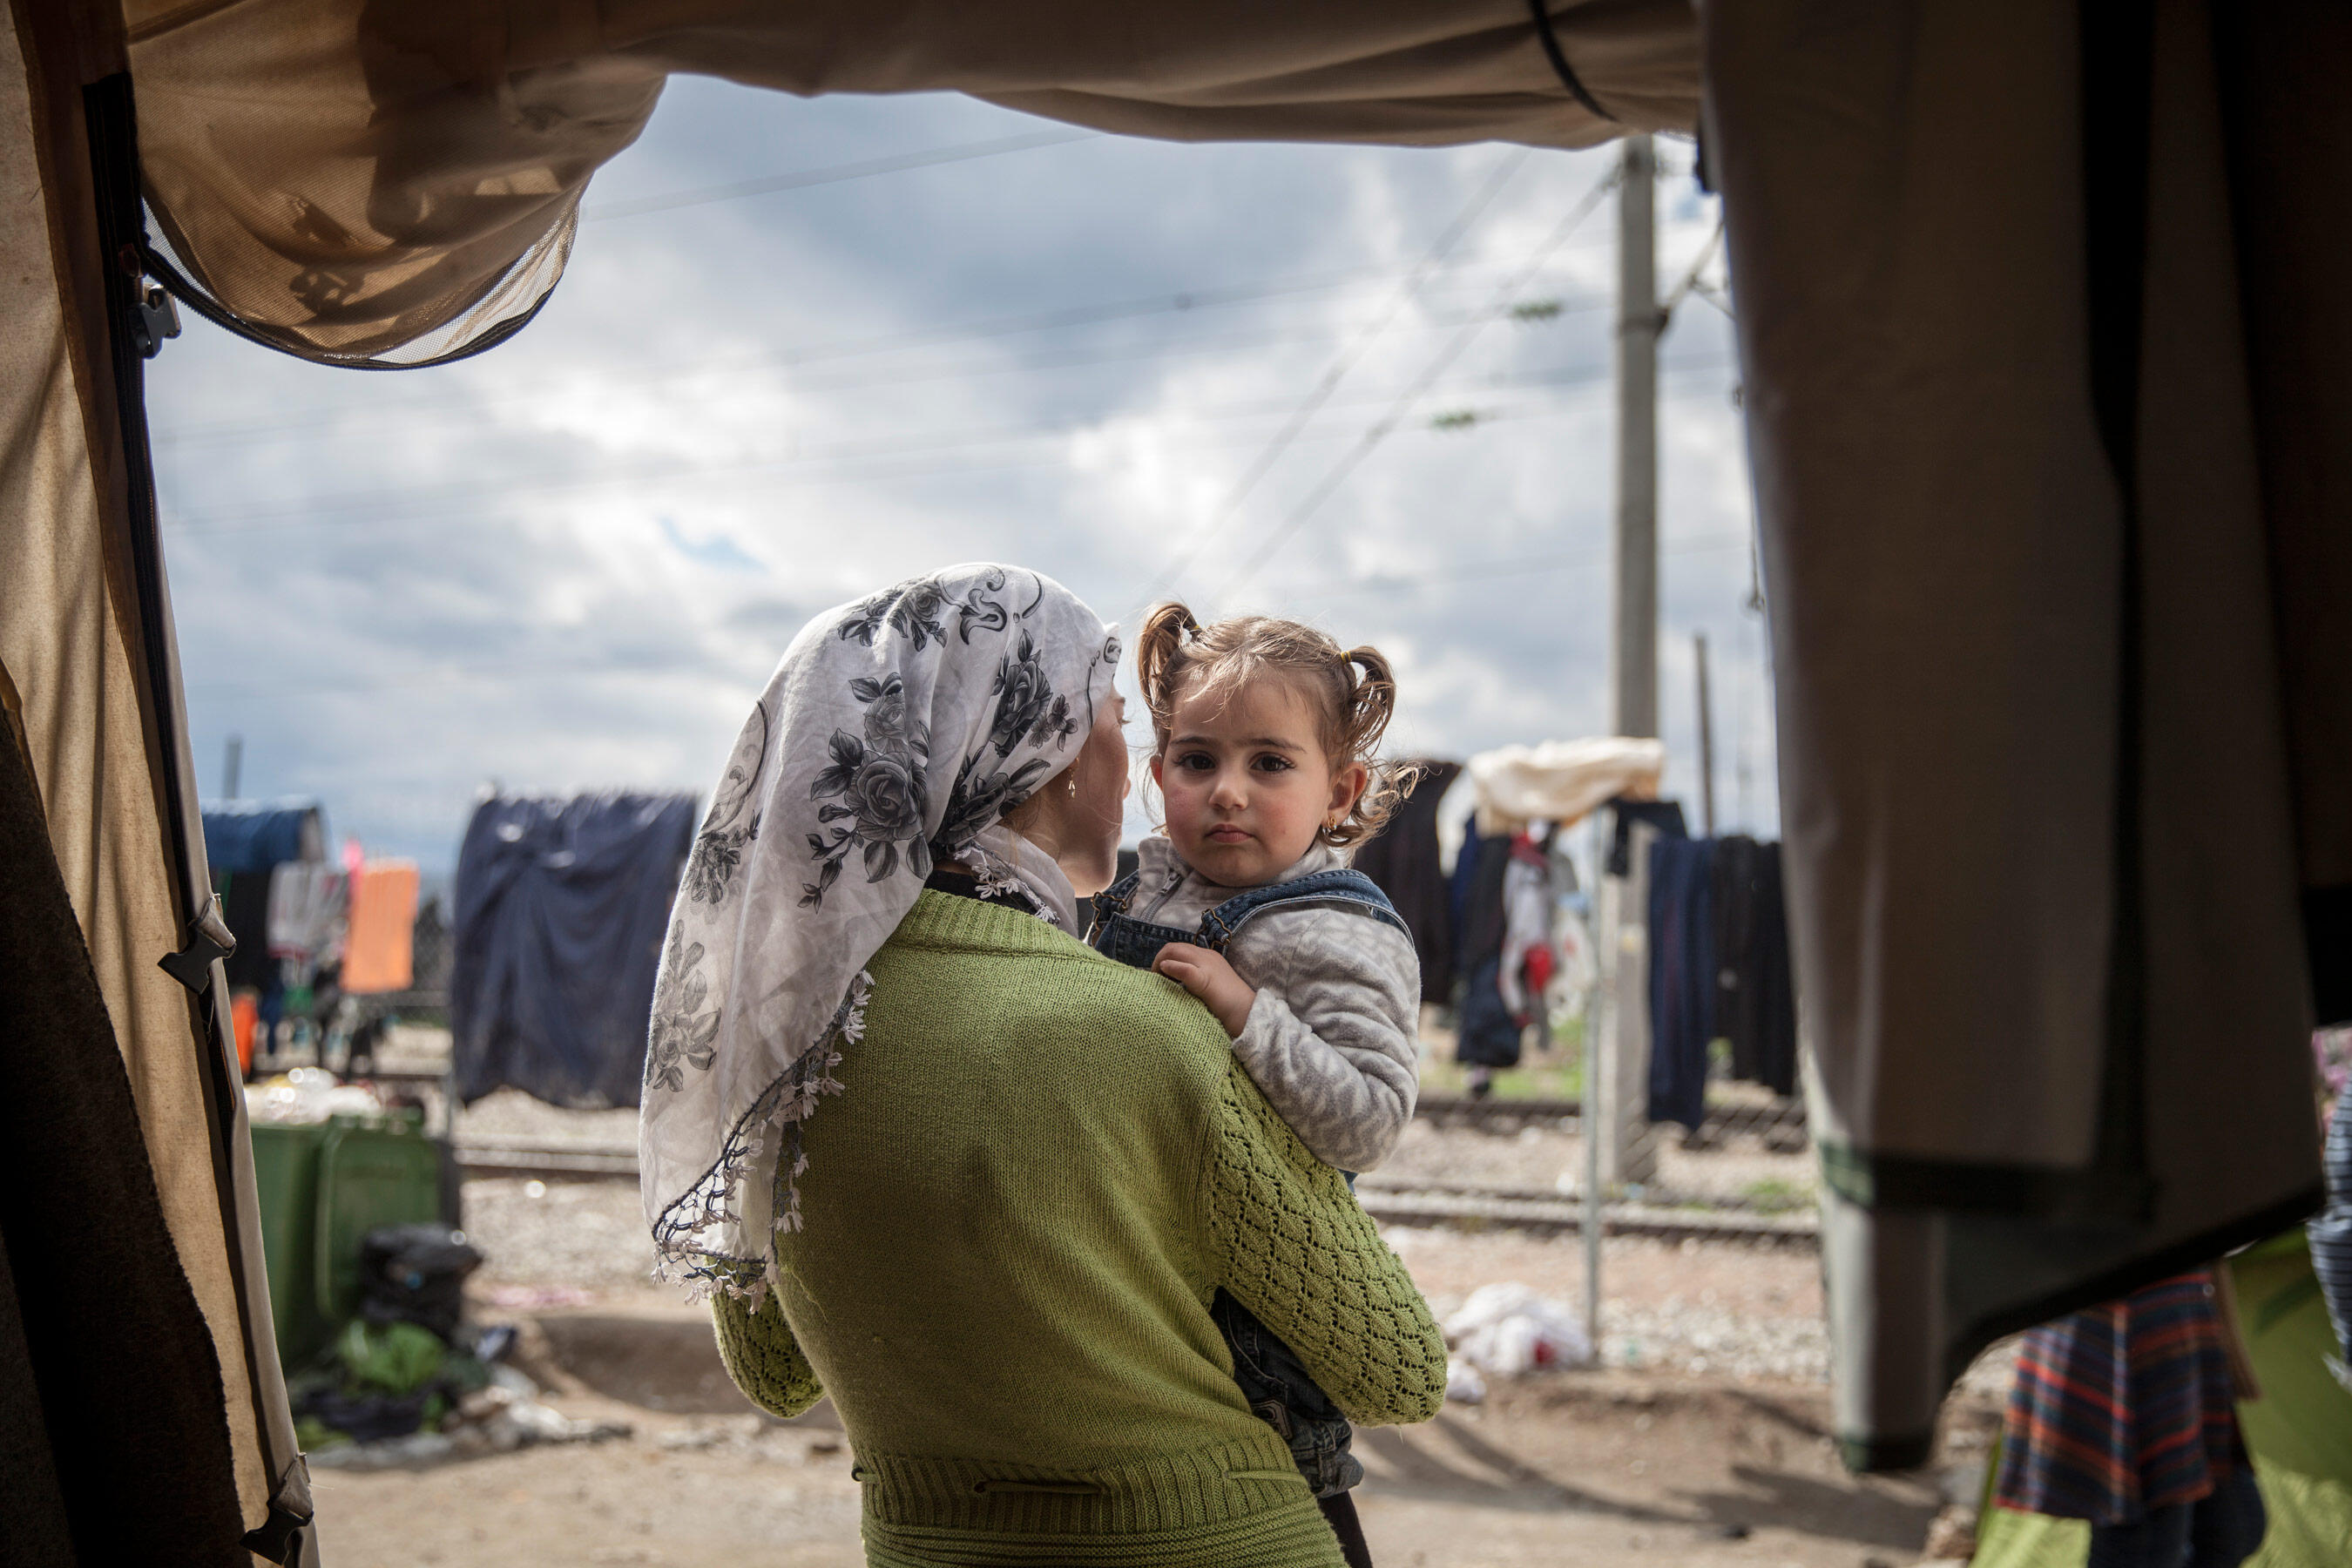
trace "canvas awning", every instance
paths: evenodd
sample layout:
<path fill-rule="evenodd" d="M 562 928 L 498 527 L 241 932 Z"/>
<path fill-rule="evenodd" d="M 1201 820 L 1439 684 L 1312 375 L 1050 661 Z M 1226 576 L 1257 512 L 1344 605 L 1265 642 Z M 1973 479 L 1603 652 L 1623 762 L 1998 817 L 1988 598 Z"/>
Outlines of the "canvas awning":
<path fill-rule="evenodd" d="M 1833 1198 L 1828 1228 L 1843 1418 L 1862 1462 L 1902 1463 L 1959 1356 L 2002 1326 L 2133 1284 L 2299 1213 L 2317 1181 L 2301 1037 L 2313 1012 L 2352 1013 L 2352 306 L 2328 276 L 2347 221 L 2324 174 L 2352 150 L 2352 112 L 2331 78 L 2352 21 L 2317 0 L 2243 8 L 1746 0 L 1705 10 L 1709 160 L 1725 192 L 1773 626 L 1796 946 Z M 239 330 L 315 358 L 407 362 L 490 343 L 527 318 L 560 274 L 585 182 L 640 129 L 668 71 L 699 71 L 792 92 L 956 89 L 1076 122 L 1162 137 L 1572 145 L 1693 122 L 1701 37 L 1678 1 L 1207 4 L 1150 15 L 1051 0 L 884 6 L 717 0 L 141 0 L 128 7 L 0 0 L 0 695 L 24 787 L 1 795 L 0 847 L 45 844 L 58 899 L 90 961 L 90 991 L 54 998 L 66 1047 L 120 1066 L 152 1170 L 154 1224 L 195 1329 L 151 1375 L 222 1392 L 171 1474 L 228 1491 L 260 1550 L 300 1551 L 306 1500 L 271 1343 L 219 974 L 202 942 L 206 883 L 141 414 L 135 302 L 141 156 L 159 246 Z M 194 1528 L 153 1561 L 229 1562 L 244 1549 Z M 26 956 L 58 931 L 21 923 L 0 933 Z"/>
<path fill-rule="evenodd" d="M 194 280 L 277 344 L 323 357 L 412 359 L 457 351 L 525 318 L 561 275 L 589 177 L 639 134 L 669 73 L 704 74 L 797 95 L 957 90 L 1034 114 L 1119 132 L 1180 140 L 1322 141 L 1437 145 L 1498 140 L 1556 147 L 1591 145 L 1629 130 L 1690 130 L 1697 115 L 1696 28 L 1687 0 L 1585 0 L 1549 6 L 1556 64 L 1526 0 L 1470 0 L 1439 7 L 1412 0 L 1212 0 L 1155 11 L 1063 0 L 762 3 L 759 0 L 583 0 L 520 6 L 494 0 L 130 0 L 131 45 L 147 187 L 160 229 Z"/>

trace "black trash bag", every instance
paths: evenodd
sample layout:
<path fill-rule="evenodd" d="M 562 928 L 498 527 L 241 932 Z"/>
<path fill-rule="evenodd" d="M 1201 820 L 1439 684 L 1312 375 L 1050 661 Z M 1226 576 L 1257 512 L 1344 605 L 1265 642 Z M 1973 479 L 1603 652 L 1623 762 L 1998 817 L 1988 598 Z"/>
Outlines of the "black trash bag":
<path fill-rule="evenodd" d="M 429 1223 L 380 1226 L 367 1232 L 361 1246 L 362 1316 L 373 1323 L 407 1322 L 423 1326 L 450 1344 L 455 1342 L 463 1310 L 464 1281 L 485 1259 L 467 1240 L 463 1232 Z"/>
<path fill-rule="evenodd" d="M 409 1436 L 425 1426 L 428 1405 L 437 1392 L 429 1387 L 401 1394 L 374 1392 L 349 1392 L 332 1387 L 319 1387 L 306 1392 L 295 1402 L 294 1415 L 314 1420 L 359 1442 L 371 1442 Z"/>

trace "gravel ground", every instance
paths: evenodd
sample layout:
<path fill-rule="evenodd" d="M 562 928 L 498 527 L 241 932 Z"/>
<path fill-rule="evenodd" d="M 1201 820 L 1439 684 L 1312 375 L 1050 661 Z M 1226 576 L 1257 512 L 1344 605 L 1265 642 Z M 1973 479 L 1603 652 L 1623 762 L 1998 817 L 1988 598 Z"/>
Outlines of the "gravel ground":
<path fill-rule="evenodd" d="M 1554 1126 L 1531 1126 L 1504 1134 L 1414 1122 L 1380 1172 L 1385 1177 L 1475 1183 L 1542 1191 L 1570 1191 L 1580 1182 L 1583 1169 L 1582 1140 Z M 1736 1134 L 1713 1150 L 1684 1151 L 1674 1128 L 1661 1132 L 1655 1194 L 1749 1204 L 1769 1211 L 1794 1212 L 1811 1207 L 1816 1190 L 1816 1165 L 1810 1153 L 1768 1152 L 1755 1134 Z M 574 1111 L 548 1106 L 514 1089 L 498 1091 L 459 1112 L 457 1128 L 459 1138 L 495 1138 L 634 1150 L 637 1132 L 635 1110 Z"/>
<path fill-rule="evenodd" d="M 1826 1382 L 1829 1363 L 1816 1254 L 1807 1251 L 1611 1237 L 1603 1243 L 1603 1365 L 1816 1386 Z M 634 1187 L 621 1182 L 470 1181 L 466 1189 L 467 1227 L 488 1258 L 478 1282 L 492 1298 L 525 1306 L 531 1291 L 652 1299 L 675 1294 L 650 1280 L 653 1256 Z M 1481 1284 L 1517 1280 L 1582 1312 L 1584 1253 L 1578 1237 L 1537 1237 L 1500 1231 L 1391 1226 L 1385 1233 L 1443 1318 Z M 1574 1185 L 1582 1172 L 1580 1139 L 1546 1125 L 1503 1134 L 1414 1123 L 1381 1174 L 1392 1178 L 1476 1183 L 1542 1191 Z M 1685 1152 L 1670 1137 L 1661 1149 L 1659 1190 L 1799 1210 L 1811 1205 L 1816 1184 L 1811 1156 L 1772 1153 L 1744 1134 L 1712 1151 Z M 458 1135 L 628 1149 L 634 1146 L 636 1113 L 628 1110 L 571 1111 L 505 1089 L 460 1112 Z M 1997 1398 L 2006 1390 L 2013 1352 L 2004 1345 L 1986 1353 L 1961 1385 L 1969 1393 Z"/>
<path fill-rule="evenodd" d="M 487 1259 L 475 1278 L 482 1286 L 559 1287 L 596 1292 L 630 1291 L 649 1288 L 655 1254 L 635 1184 L 616 1181 L 540 1183 L 532 1180 L 473 1180 L 464 1185 L 465 1224 L 469 1237 Z"/>
<path fill-rule="evenodd" d="M 1608 1366 L 1816 1385 L 1827 1380 L 1828 1349 L 1822 1316 L 1818 1258 L 1805 1251 L 1612 1237 L 1603 1243 L 1603 1361 Z M 618 1183 L 480 1180 L 467 1185 L 467 1227 L 488 1258 L 477 1284 L 491 1303 L 528 1307 L 534 1300 L 657 1296 L 667 1290 L 649 1280 L 653 1257 L 633 1186 Z M 1580 1239 L 1394 1226 L 1384 1232 L 1443 1318 L 1483 1284 L 1517 1280 L 1581 1312 L 1584 1264 Z M 1970 1375 L 1977 1392 L 1996 1393 L 2006 1387 L 2007 1361 Z"/>
<path fill-rule="evenodd" d="M 1472 1182 L 1561 1193 L 1580 1187 L 1584 1167 L 1583 1140 L 1553 1125 L 1530 1125 L 1512 1132 L 1494 1133 L 1465 1128 L 1441 1128 L 1415 1121 L 1379 1172 L 1383 1177 Z M 1817 1190 L 1816 1164 L 1811 1154 L 1769 1152 L 1755 1134 L 1734 1134 L 1715 1149 L 1687 1152 L 1680 1147 L 1677 1128 L 1659 1134 L 1658 1173 L 1652 1194 L 1745 1203 L 1774 1213 L 1810 1210 Z"/>
<path fill-rule="evenodd" d="M 597 1110 L 571 1110 L 551 1106 L 515 1089 L 499 1089 L 459 1111 L 456 1131 L 460 1140 L 476 1137 L 536 1141 L 552 1144 L 597 1145 L 635 1152 L 637 1137 L 637 1110 L 631 1108 Z"/>

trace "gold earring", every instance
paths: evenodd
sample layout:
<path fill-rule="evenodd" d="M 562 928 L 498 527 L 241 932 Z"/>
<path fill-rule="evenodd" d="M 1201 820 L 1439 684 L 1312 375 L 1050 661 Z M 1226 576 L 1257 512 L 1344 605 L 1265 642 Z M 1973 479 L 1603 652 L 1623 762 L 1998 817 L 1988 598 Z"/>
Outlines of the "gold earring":
<path fill-rule="evenodd" d="M 1076 799 L 1078 789 L 1078 782 L 1076 778 L 1073 769 L 1073 774 L 1067 780 L 1066 784 L 1066 793 L 1070 798 Z"/>

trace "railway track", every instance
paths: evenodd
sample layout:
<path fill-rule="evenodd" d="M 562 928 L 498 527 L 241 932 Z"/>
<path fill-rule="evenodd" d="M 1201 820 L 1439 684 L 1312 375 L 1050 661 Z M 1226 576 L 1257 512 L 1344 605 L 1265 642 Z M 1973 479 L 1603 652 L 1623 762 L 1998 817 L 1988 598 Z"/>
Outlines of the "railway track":
<path fill-rule="evenodd" d="M 638 1163 L 635 1151 L 584 1143 L 539 1143 L 518 1140 L 480 1138 L 458 1141 L 455 1152 L 458 1167 L 466 1179 L 490 1178 L 586 1179 L 638 1180 Z"/>
<path fill-rule="evenodd" d="M 1569 1134 L 1581 1130 L 1582 1110 L 1580 1100 L 1474 1098 L 1451 1095 L 1423 1095 L 1417 1103 L 1414 1119 L 1440 1127 L 1472 1127 L 1489 1131 L 1515 1131 L 1528 1126 L 1549 1126 Z M 1685 1148 L 1711 1147 L 1739 1132 L 1754 1132 L 1774 1152 L 1798 1152 L 1805 1149 L 1808 1134 L 1805 1110 L 1801 1100 L 1761 1105 L 1736 1105 L 1714 1107 L 1697 1131 L 1682 1135 Z"/>
<path fill-rule="evenodd" d="M 1383 1224 L 1503 1229 L 1545 1237 L 1581 1233 L 1585 1209 L 1580 1196 L 1467 1183 L 1431 1183 L 1368 1175 L 1359 1180 L 1356 1194 L 1366 1212 Z M 1818 1226 L 1811 1213 L 1765 1213 L 1734 1205 L 1696 1199 L 1668 1202 L 1603 1202 L 1600 1217 L 1603 1235 L 1806 1247 L 1818 1247 Z"/>
<path fill-rule="evenodd" d="M 1421 1182 L 1374 1174 L 1360 1179 L 1357 1194 L 1366 1212 L 1383 1224 L 1502 1229 L 1538 1235 L 1577 1234 L 1583 1224 L 1583 1203 L 1573 1194 L 1465 1182 Z M 1817 1247 L 1818 1227 L 1811 1214 L 1765 1214 L 1729 1204 L 1695 1200 L 1673 1202 L 1605 1203 L 1601 1212 L 1603 1234 L 1775 1246 Z M 476 1139 L 457 1145 L 457 1161 L 466 1179 L 602 1180 L 635 1182 L 638 1164 L 634 1152 L 604 1145 L 535 1143 L 516 1140 Z"/>

